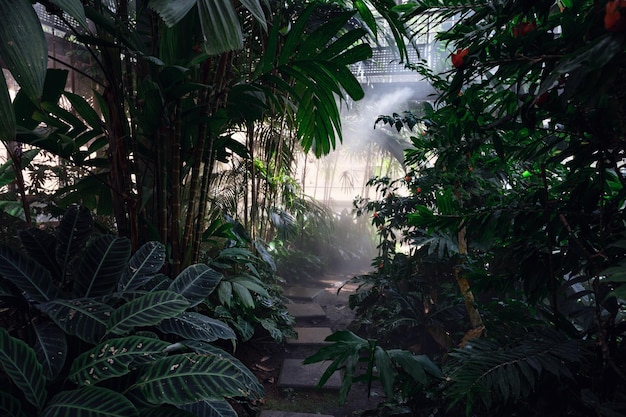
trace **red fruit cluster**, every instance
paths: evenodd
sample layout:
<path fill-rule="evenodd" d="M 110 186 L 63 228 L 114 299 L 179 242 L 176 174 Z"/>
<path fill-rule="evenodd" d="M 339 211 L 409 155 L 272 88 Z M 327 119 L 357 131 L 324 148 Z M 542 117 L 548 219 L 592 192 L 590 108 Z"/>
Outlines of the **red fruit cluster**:
<path fill-rule="evenodd" d="M 536 30 L 538 25 L 534 22 L 522 22 L 513 27 L 512 32 L 513 37 L 517 38 L 523 36 L 524 36 Z"/>
<path fill-rule="evenodd" d="M 455 68 L 460 68 L 464 65 L 466 56 L 469 54 L 469 50 L 466 48 L 464 49 L 457 49 L 457 51 L 456 52 L 451 54 L 451 59 L 452 63 Z"/>
<path fill-rule="evenodd" d="M 626 30 L 626 18 L 624 17 L 623 10 L 626 9 L 626 0 L 611 0 L 606 4 L 604 21 L 605 29 L 612 32 L 620 32 Z"/>

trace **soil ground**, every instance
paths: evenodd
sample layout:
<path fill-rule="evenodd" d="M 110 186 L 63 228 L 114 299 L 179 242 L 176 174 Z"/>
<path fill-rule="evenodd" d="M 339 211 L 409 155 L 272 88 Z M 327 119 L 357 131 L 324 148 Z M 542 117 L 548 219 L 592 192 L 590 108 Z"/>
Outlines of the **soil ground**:
<path fill-rule="evenodd" d="M 265 340 L 256 340 L 252 343 L 247 343 L 238 348 L 237 355 L 256 375 L 265 388 L 265 397 L 261 409 L 293 412 L 331 415 L 335 417 L 355 416 L 366 410 L 374 409 L 383 398 L 380 389 L 373 388 L 369 396 L 365 385 L 358 383 L 353 385 L 344 404 L 340 404 L 337 391 L 312 389 L 308 390 L 302 389 L 280 388 L 277 384 L 281 367 L 284 359 L 302 359 L 314 354 L 318 348 L 314 347 L 293 347 L 283 344 L 279 345 L 269 338 Z M 353 285 L 347 285 L 338 293 L 339 288 L 352 277 L 363 272 L 357 271 L 356 273 L 327 275 L 314 279 L 301 280 L 291 284 L 304 287 L 325 289 L 312 301 L 321 305 L 326 313 L 327 318 L 314 322 L 297 323 L 302 327 L 329 327 L 334 331 L 347 329 L 354 318 L 354 313 L 348 306 L 348 298 L 357 288 Z"/>

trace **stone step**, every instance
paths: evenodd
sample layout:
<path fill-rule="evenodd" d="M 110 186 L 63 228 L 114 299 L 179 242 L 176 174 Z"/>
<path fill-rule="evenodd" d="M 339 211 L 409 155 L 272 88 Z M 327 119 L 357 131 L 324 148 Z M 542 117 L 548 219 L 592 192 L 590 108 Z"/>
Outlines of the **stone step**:
<path fill-rule="evenodd" d="M 331 363 L 331 361 L 324 361 L 312 364 L 304 365 L 303 362 L 304 359 L 285 359 L 282 366 L 278 382 L 279 387 L 289 388 L 310 389 L 315 389 L 322 375 Z M 341 386 L 341 376 L 339 371 L 335 371 L 322 388 L 328 390 L 339 390 Z"/>
<path fill-rule="evenodd" d="M 321 320 L 326 318 L 326 313 L 318 303 L 296 303 L 292 304 L 287 304 L 287 309 L 290 314 L 294 316 L 296 320 Z"/>
<path fill-rule="evenodd" d="M 303 413 L 283 411 L 267 410 L 262 410 L 259 417 L 332 417 L 334 416 L 317 414 L 307 413 Z"/>
<path fill-rule="evenodd" d="M 295 346 L 310 345 L 327 345 L 331 343 L 324 340 L 329 336 L 333 333 L 331 329 L 327 327 L 294 327 L 294 329 L 298 335 L 298 339 L 287 339 L 286 342 L 289 345 Z"/>
<path fill-rule="evenodd" d="M 318 295 L 324 291 L 325 289 L 294 286 L 285 288 L 283 295 L 290 299 L 295 300 L 313 301 Z"/>

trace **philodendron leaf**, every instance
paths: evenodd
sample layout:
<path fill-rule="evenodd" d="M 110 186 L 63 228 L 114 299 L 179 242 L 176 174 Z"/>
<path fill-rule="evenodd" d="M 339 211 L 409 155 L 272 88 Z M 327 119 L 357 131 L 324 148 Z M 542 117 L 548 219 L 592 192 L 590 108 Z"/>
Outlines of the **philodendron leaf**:
<path fill-rule="evenodd" d="M 136 327 L 141 327 L 155 325 L 165 319 L 173 317 L 184 311 L 189 306 L 189 302 L 182 296 L 171 291 L 158 291 L 153 293 L 149 293 L 137 298 L 130 302 L 119 307 L 112 313 L 108 323 L 109 333 L 118 334 L 123 334 L 131 330 Z"/>
<path fill-rule="evenodd" d="M 33 259 L 6 246 L 0 246 L 0 274 L 6 279 L 10 281 L 22 291 L 30 302 L 45 302 L 57 298 L 60 292 L 58 288 L 53 285 L 53 280 L 49 271 L 43 267 Z"/>
<path fill-rule="evenodd" d="M 163 320 L 159 325 L 159 329 L 166 333 L 175 334 L 184 338 L 208 341 L 213 341 L 219 339 L 236 339 L 236 335 L 230 327 L 222 321 L 211 318 L 195 312 L 185 312 L 173 318 Z"/>
<path fill-rule="evenodd" d="M 105 388 L 97 387 L 83 387 L 78 389 L 62 392 L 53 397 L 49 404 L 43 411 L 39 417 L 139 417 L 139 413 L 135 407 L 126 397 L 119 393 Z"/>
<path fill-rule="evenodd" d="M 84 252 L 81 256 L 80 262 L 74 274 L 74 294 L 79 297 L 95 297 L 108 295 L 116 288 L 122 274 L 126 268 L 127 262 L 130 255 L 131 246 L 130 242 L 127 238 L 117 237 L 110 235 L 102 235 L 91 241 Z"/>
<path fill-rule="evenodd" d="M 45 379 L 42 365 L 38 361 L 34 350 L 24 342 L 11 336 L 6 329 L 0 327 L 0 366 L 4 372 L 23 393 L 27 401 L 34 405 L 40 410 L 44 404 L 46 399 Z"/>
<path fill-rule="evenodd" d="M 0 56 L 22 89 L 34 103 L 38 103 L 42 93 L 46 73 L 48 57 L 47 44 L 40 21 L 30 2 L 21 0 L 2 0 L 0 4 L 0 15 L 4 21 L 0 28 Z"/>
<path fill-rule="evenodd" d="M 83 353 L 73 361 L 69 375 L 71 381 L 79 385 L 92 385 L 102 381 L 129 373 L 138 359 L 143 363 L 146 357 L 154 358 L 165 355 L 164 350 L 169 344 L 158 339 L 134 336 L 110 339 Z"/>
<path fill-rule="evenodd" d="M 168 289 L 182 295 L 190 302 L 190 306 L 194 306 L 200 303 L 208 297 L 217 286 L 223 277 L 223 275 L 204 264 L 196 264 L 188 267 L 180 273 L 170 285 Z"/>
<path fill-rule="evenodd" d="M 183 354 L 168 357 L 155 362 L 150 366 L 145 368 L 139 373 L 135 387 L 141 391 L 147 400 L 154 404 L 168 403 L 178 405 L 182 405 L 205 400 L 221 400 L 225 398 L 244 397 L 251 397 L 259 394 L 246 381 L 239 368 L 226 358 L 214 356 L 205 356 L 193 354 Z"/>
<path fill-rule="evenodd" d="M 105 335 L 107 327 L 107 323 L 114 310 L 111 306 L 90 298 L 76 298 L 78 299 L 65 300 L 59 299 L 40 305 L 40 309 L 46 313 L 54 322 L 68 334 L 73 335 L 89 343 L 96 344 Z"/>
<path fill-rule="evenodd" d="M 67 340 L 64 332 L 55 324 L 48 322 L 36 322 L 33 327 L 36 339 L 35 344 L 35 350 L 38 358 L 43 367 L 45 376 L 49 380 L 53 380 L 58 376 L 64 365 L 67 355 Z"/>
<path fill-rule="evenodd" d="M 15 140 L 16 132 L 16 124 L 14 111 L 4 75 L 2 71 L 0 71 L 0 141 L 5 142 L 9 142 Z"/>
<path fill-rule="evenodd" d="M 139 248 L 131 258 L 128 264 L 128 269 L 123 275 L 118 285 L 118 290 L 121 291 L 133 290 L 139 288 L 153 277 L 162 267 L 165 261 L 166 254 L 164 245 L 160 242 L 152 241 L 146 243 Z"/>

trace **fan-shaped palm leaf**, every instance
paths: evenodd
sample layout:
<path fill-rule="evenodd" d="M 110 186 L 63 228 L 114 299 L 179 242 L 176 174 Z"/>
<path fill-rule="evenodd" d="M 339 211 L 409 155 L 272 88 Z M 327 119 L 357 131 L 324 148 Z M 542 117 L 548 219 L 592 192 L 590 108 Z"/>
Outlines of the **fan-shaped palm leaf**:
<path fill-rule="evenodd" d="M 217 286 L 223 277 L 223 275 L 204 264 L 191 265 L 181 272 L 169 286 L 169 290 L 185 297 L 189 302 L 191 307 L 199 304 L 209 296 Z"/>
<path fill-rule="evenodd" d="M 187 339 L 191 339 L 209 341 L 213 341 L 219 339 L 235 339 L 236 337 L 232 329 L 225 323 L 219 320 L 213 319 L 196 312 L 185 312 L 173 318 L 163 320 L 159 325 L 159 329 L 166 333 L 175 334 Z"/>
<path fill-rule="evenodd" d="M 44 302 L 52 300 L 58 297 L 60 292 L 53 284 L 52 276 L 48 270 L 32 259 L 23 254 L 5 246 L 0 246 L 0 274 L 6 279 L 10 281 L 22 291 L 30 302 Z"/>
<path fill-rule="evenodd" d="M 131 402 L 121 394 L 105 388 L 97 387 L 83 387 L 75 390 L 65 391 L 60 393 L 53 397 L 49 404 L 42 412 L 41 417 L 138 417 L 139 415 L 137 410 Z"/>
<path fill-rule="evenodd" d="M 223 357 L 186 354 L 171 356 L 155 362 L 138 374 L 138 381 L 135 385 L 144 395 L 147 400 L 155 404 L 168 403 L 178 405 L 188 404 L 205 400 L 220 400 L 224 398 L 243 397 L 258 397 L 260 393 L 255 386 L 250 386 L 240 369 L 231 361 Z"/>
<path fill-rule="evenodd" d="M 159 291 L 146 294 L 116 309 L 111 315 L 108 321 L 108 332 L 115 334 L 123 334 L 136 327 L 148 326 L 157 324 L 164 319 L 173 317 L 182 312 L 189 306 L 189 302 L 182 296 L 170 291 Z"/>
<path fill-rule="evenodd" d="M 151 360 L 165 355 L 164 349 L 170 344 L 158 339 L 135 336 L 110 339 L 83 353 L 73 361 L 69 375 L 70 380 L 79 385 L 92 385 L 105 380 L 127 374 L 132 370 L 132 366 L 139 358 L 143 364 L 147 356 Z"/>
<path fill-rule="evenodd" d="M 161 242 L 152 241 L 146 243 L 139 248 L 131 258 L 128 264 L 128 269 L 121 279 L 118 286 L 119 291 L 133 290 L 139 288 L 153 277 L 162 267 L 165 261 L 165 247 Z"/>
<path fill-rule="evenodd" d="M 46 399 L 45 379 L 42 365 L 38 361 L 35 351 L 24 342 L 9 335 L 8 331 L 0 327 L 0 364 L 3 370 L 16 386 L 21 389 L 27 401 L 41 409 Z"/>
<path fill-rule="evenodd" d="M 67 354 L 67 342 L 65 334 L 57 325 L 49 322 L 36 322 L 33 327 L 36 339 L 35 342 L 35 350 L 38 358 L 43 367 L 45 376 L 49 380 L 54 380 L 60 372 L 64 366 Z"/>
<path fill-rule="evenodd" d="M 122 274 L 126 267 L 131 248 L 130 241 L 126 238 L 117 237 L 110 235 L 101 235 L 90 242 L 81 258 L 80 262 L 74 274 L 74 292 L 77 297 L 96 297 L 110 294 L 113 289 L 115 289 Z"/>
<path fill-rule="evenodd" d="M 54 322 L 68 334 L 76 336 L 82 340 L 95 344 L 105 335 L 108 321 L 114 310 L 111 306 L 89 298 L 79 298 L 70 300 L 62 300 L 58 299 L 41 305 L 40 309 L 46 313 Z"/>

